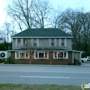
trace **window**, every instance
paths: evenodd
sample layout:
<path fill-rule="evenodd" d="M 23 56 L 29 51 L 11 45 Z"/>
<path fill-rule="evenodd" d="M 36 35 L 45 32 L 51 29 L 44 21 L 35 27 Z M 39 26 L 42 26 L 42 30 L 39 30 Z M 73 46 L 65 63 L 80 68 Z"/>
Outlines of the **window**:
<path fill-rule="evenodd" d="M 39 54 L 39 58 L 44 58 L 44 53 L 40 52 Z"/>
<path fill-rule="evenodd" d="M 37 59 L 48 59 L 48 54 L 50 53 L 42 51 L 36 51 L 38 52 L 34 52 L 34 58 Z"/>
<path fill-rule="evenodd" d="M 25 58 L 25 52 L 20 52 L 20 58 Z"/>
<path fill-rule="evenodd" d="M 53 52 L 53 59 L 68 59 L 68 52 Z"/>
<path fill-rule="evenodd" d="M 19 56 L 18 52 L 15 52 L 17 58 L 19 58 Z"/>
<path fill-rule="evenodd" d="M 27 39 L 23 39 L 24 46 L 25 45 L 27 44 Z"/>
<path fill-rule="evenodd" d="M 51 39 L 51 46 L 54 46 L 54 39 Z"/>
<path fill-rule="evenodd" d="M 58 58 L 63 58 L 63 52 L 58 52 Z"/>
<path fill-rule="evenodd" d="M 16 52 L 15 53 L 15 59 L 29 59 L 30 56 L 29 52 L 22 51 L 18 51 Z"/>
<path fill-rule="evenodd" d="M 17 45 L 20 46 L 21 46 L 21 39 L 18 39 L 17 41 Z"/>
<path fill-rule="evenodd" d="M 37 39 L 33 39 L 33 45 L 36 46 L 37 46 Z"/>
<path fill-rule="evenodd" d="M 65 46 L 65 39 L 61 39 L 61 46 Z"/>

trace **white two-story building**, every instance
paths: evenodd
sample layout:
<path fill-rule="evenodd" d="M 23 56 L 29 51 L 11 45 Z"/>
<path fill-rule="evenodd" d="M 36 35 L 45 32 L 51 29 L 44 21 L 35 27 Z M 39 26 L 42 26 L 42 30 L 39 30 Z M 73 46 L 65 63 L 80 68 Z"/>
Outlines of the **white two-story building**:
<path fill-rule="evenodd" d="M 70 35 L 59 29 L 55 28 L 46 28 L 44 29 L 28 29 L 21 32 L 17 34 L 12 37 L 13 42 L 12 43 L 12 50 L 10 50 L 11 52 L 11 59 L 16 63 L 34 64 L 61 64 L 66 65 L 70 63 L 74 63 L 74 59 L 78 60 L 79 61 L 81 57 L 81 53 L 80 51 L 72 50 L 72 38 L 74 38 Z"/>

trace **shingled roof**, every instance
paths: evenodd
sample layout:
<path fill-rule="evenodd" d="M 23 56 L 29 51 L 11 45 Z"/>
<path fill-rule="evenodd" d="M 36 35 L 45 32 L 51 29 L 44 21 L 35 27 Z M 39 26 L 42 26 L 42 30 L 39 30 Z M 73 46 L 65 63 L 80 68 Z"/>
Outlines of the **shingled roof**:
<path fill-rule="evenodd" d="M 73 37 L 69 34 L 68 34 L 61 30 L 56 28 L 47 28 L 43 29 L 27 29 L 11 37 L 14 38 L 23 38 L 21 37 L 26 38 L 28 38 L 26 37 L 30 38 L 41 37 L 39 38 L 43 37 L 41 38 L 54 37 L 66 37 L 71 38 Z"/>

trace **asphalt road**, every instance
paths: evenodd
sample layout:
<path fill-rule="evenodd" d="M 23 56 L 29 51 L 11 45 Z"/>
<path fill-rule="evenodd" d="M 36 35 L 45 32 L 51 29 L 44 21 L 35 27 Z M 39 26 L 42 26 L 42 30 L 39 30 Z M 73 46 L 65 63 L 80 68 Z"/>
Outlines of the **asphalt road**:
<path fill-rule="evenodd" d="M 0 83 L 3 84 L 3 83 L 5 84 L 9 83 L 8 84 L 10 83 L 15 84 L 51 84 L 66 85 L 76 85 L 80 86 L 83 82 L 90 83 L 90 66 L 71 66 L 65 65 L 67 66 L 63 65 L 37 65 L 21 64 L 0 64 Z"/>

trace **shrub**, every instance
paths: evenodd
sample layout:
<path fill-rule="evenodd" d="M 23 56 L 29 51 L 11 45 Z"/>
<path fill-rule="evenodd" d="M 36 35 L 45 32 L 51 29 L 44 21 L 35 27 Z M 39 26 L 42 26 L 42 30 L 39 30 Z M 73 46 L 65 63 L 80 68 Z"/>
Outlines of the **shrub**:
<path fill-rule="evenodd" d="M 3 63 L 8 64 L 15 64 L 15 63 L 12 59 L 11 61 L 11 57 L 9 57 L 6 62 Z"/>
<path fill-rule="evenodd" d="M 73 63 L 69 62 L 68 65 L 75 65 Z"/>

